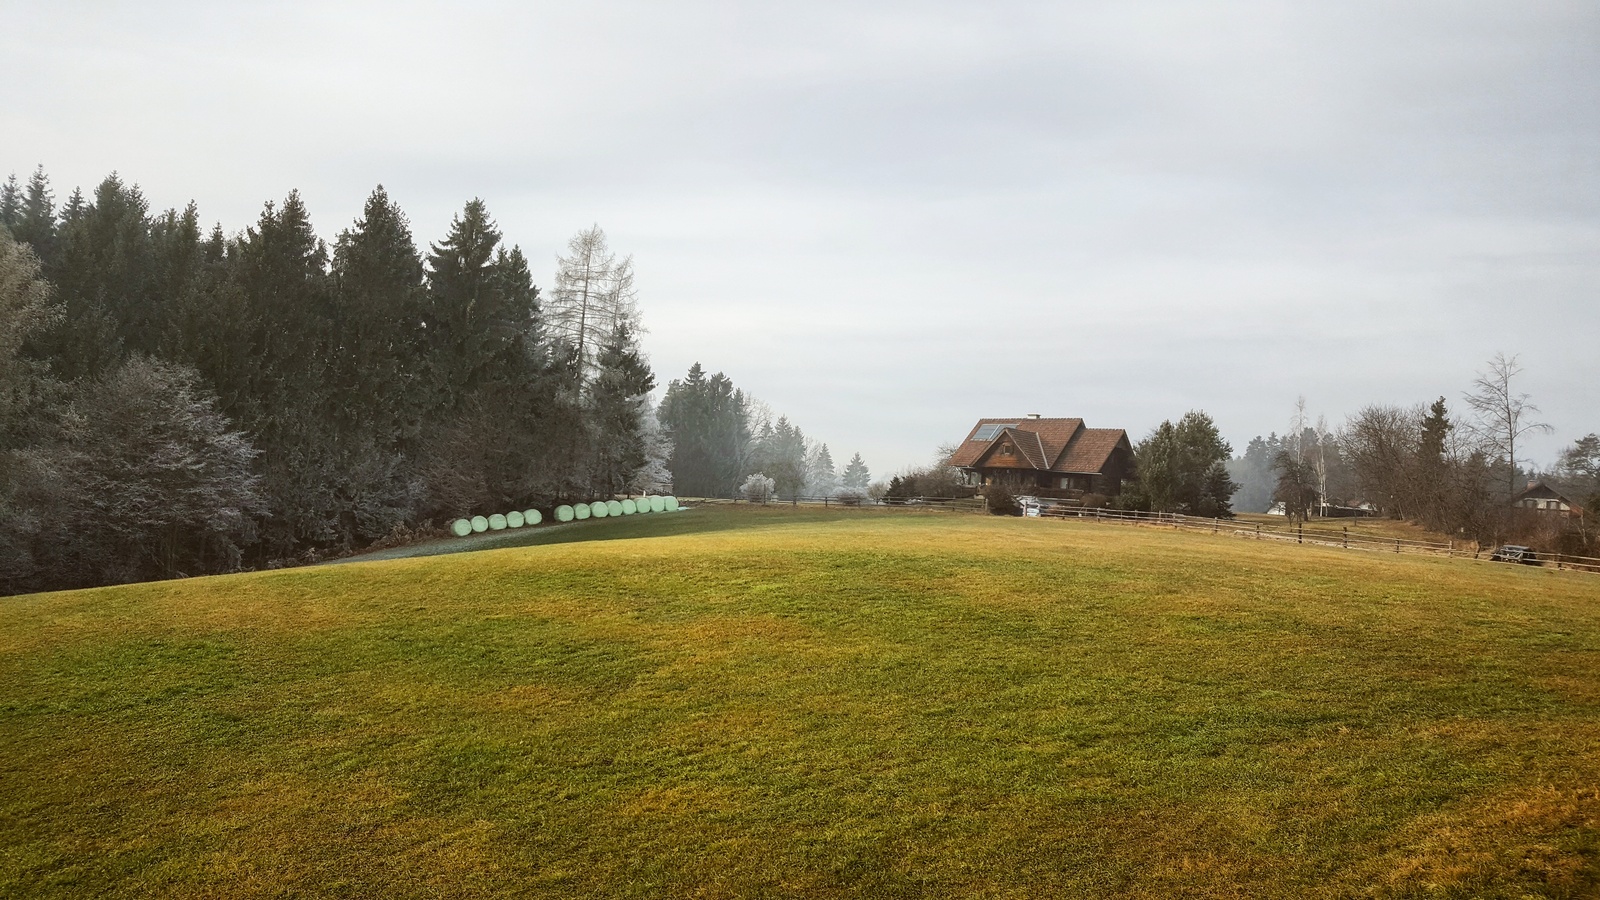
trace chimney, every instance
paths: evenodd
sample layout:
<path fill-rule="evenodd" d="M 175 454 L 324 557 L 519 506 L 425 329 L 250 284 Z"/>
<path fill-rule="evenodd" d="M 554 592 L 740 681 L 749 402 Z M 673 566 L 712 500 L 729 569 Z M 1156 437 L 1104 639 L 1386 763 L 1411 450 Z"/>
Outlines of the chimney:
<path fill-rule="evenodd" d="M 1028 414 L 1028 418 L 1033 420 L 1037 420 L 1041 418 L 1041 414 L 1035 413 Z"/>

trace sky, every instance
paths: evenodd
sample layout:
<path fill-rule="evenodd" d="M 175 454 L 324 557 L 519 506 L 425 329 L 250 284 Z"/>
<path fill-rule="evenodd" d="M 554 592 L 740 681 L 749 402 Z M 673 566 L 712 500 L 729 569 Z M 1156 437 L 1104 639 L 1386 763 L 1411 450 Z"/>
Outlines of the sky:
<path fill-rule="evenodd" d="M 1298 397 L 1335 427 L 1366 404 L 1460 403 L 1494 354 L 1518 355 L 1525 391 L 1554 430 L 1526 441 L 1531 461 L 1548 466 L 1572 439 L 1600 429 L 1600 8 L 1593 0 L 1256 2 L 844 3 L 140 3 L 0 0 L 0 56 L 14 76 L 0 111 L 0 174 L 44 167 L 59 198 L 116 170 L 160 209 L 197 202 L 202 218 L 235 232 L 254 222 L 264 204 L 298 188 L 325 240 L 351 224 L 378 183 L 408 212 L 419 244 L 439 240 L 467 199 L 480 197 L 547 287 L 568 238 L 593 223 L 605 229 L 613 251 L 634 257 L 647 352 L 662 385 L 700 361 L 827 444 L 840 464 L 859 450 L 877 477 L 927 461 L 984 416 L 1060 415 L 1141 435 L 1193 408 L 1207 411 L 1239 452 L 1252 436 L 1287 429 Z"/>

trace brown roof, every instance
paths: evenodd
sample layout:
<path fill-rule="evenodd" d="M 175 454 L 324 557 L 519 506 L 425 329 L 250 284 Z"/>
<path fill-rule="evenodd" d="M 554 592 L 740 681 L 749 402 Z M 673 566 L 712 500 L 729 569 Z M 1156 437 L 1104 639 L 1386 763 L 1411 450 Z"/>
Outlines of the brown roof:
<path fill-rule="evenodd" d="M 1015 418 L 980 418 L 947 463 L 956 467 L 972 467 L 986 456 L 1004 436 L 1009 436 L 1020 453 L 1034 469 L 1078 474 L 1099 473 L 1116 447 L 1127 439 L 1123 429 L 1087 429 L 1080 418 Z M 978 435 L 987 426 L 997 426 L 989 439 L 979 440 Z"/>
<path fill-rule="evenodd" d="M 1076 473 L 1098 473 L 1103 469 L 1107 461 L 1119 444 L 1127 441 L 1125 430 L 1117 429 L 1084 428 L 1080 430 L 1051 467 L 1053 471 Z"/>
<path fill-rule="evenodd" d="M 1076 431 L 1082 427 L 1082 419 L 1032 419 L 1025 416 L 1009 418 L 981 418 L 951 458 L 949 464 L 957 467 L 970 466 L 984 454 L 999 436 L 1000 431 L 988 439 L 979 441 L 976 436 L 985 425 L 1003 426 L 1020 431 L 1030 432 L 1037 436 L 1042 460 L 1052 460 L 1057 457 Z M 1038 468 L 1047 468 L 1049 463 L 1041 462 Z"/>

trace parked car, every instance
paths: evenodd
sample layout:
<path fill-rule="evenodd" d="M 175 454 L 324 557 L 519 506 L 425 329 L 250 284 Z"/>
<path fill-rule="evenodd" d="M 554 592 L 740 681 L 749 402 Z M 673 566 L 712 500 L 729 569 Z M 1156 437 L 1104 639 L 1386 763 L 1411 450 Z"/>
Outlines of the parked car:
<path fill-rule="evenodd" d="M 1540 564 L 1536 553 L 1528 547 L 1519 545 L 1504 545 L 1494 550 L 1490 557 L 1490 561 L 1496 561 L 1534 565 Z"/>

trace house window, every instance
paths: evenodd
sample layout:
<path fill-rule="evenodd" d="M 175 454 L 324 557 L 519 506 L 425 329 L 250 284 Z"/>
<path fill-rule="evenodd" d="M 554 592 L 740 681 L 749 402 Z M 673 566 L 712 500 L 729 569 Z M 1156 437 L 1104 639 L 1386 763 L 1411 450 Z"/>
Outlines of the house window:
<path fill-rule="evenodd" d="M 1558 501 L 1554 500 L 1547 500 L 1545 508 L 1549 510 L 1555 510 L 1559 509 Z"/>
<path fill-rule="evenodd" d="M 999 449 L 999 454 L 1003 456 L 1009 456 L 1013 455 L 1013 449 L 1011 443 L 1002 443 Z"/>

